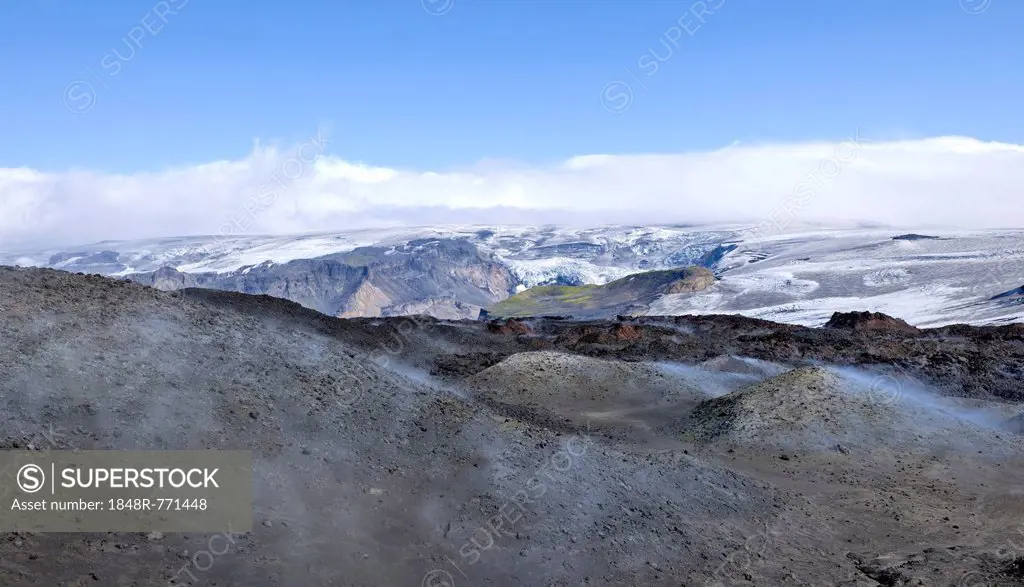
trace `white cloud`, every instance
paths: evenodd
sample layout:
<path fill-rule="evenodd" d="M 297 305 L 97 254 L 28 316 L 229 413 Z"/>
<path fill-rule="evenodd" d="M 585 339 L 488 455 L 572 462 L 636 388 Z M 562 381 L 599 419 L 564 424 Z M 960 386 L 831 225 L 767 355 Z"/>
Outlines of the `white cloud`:
<path fill-rule="evenodd" d="M 770 217 L 780 224 L 805 220 L 859 220 L 899 225 L 993 227 L 1024 225 L 1024 199 L 1019 196 L 1024 180 L 1024 147 L 960 137 L 884 142 L 852 137 L 843 143 L 733 145 L 716 151 L 673 154 L 577 156 L 558 165 L 541 167 L 489 162 L 456 171 L 417 171 L 385 168 L 345 161 L 329 155 L 329 140 L 321 136 L 292 149 L 274 149 L 256 144 L 247 158 L 155 172 L 116 175 L 77 170 L 56 173 L 0 168 L 0 247 L 28 241 L 78 243 L 100 240 L 226 232 L 255 234 L 341 229 L 390 223 L 414 225 L 441 220 L 502 223 L 534 217 L 571 223 L 579 218 L 609 222 L 758 222 Z"/>

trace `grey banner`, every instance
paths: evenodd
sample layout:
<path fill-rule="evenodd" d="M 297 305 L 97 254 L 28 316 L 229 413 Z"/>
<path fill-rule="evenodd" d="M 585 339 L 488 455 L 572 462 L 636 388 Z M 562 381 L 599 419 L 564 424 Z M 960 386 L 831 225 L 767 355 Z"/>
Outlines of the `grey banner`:
<path fill-rule="evenodd" d="M 0 531 L 67 532 L 250 532 L 252 527 L 252 456 L 250 451 L 197 450 L 193 451 L 5 451 L 0 451 Z"/>

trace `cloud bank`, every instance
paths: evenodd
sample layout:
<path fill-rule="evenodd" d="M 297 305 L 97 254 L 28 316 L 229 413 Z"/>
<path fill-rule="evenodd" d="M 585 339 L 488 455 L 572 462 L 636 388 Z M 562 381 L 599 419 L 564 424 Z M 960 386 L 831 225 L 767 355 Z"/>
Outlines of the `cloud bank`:
<path fill-rule="evenodd" d="M 50 174 L 27 168 L 0 168 L 0 248 L 27 243 L 72 243 L 182 235 L 288 233 L 388 225 L 418 225 L 437 222 L 517 223 L 535 221 L 566 223 L 675 222 L 691 223 L 752 222 L 783 227 L 796 222 L 830 220 L 874 222 L 902 226 L 1018 227 L 1024 224 L 1024 146 L 956 137 L 881 142 L 853 134 L 847 141 L 785 144 L 735 145 L 715 151 L 672 154 L 585 155 L 546 167 L 487 162 L 459 170 L 432 171 L 382 168 L 343 160 L 330 154 L 333 139 L 323 131 L 288 150 L 256 144 L 246 158 L 153 172 L 118 175 L 76 170 Z"/>

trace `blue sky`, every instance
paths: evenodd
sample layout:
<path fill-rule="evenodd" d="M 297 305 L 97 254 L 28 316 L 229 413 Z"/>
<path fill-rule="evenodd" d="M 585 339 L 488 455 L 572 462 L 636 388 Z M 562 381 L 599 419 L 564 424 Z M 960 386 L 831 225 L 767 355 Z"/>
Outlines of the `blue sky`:
<path fill-rule="evenodd" d="M 121 174 L 246 156 L 255 138 L 284 144 L 302 140 L 326 122 L 334 129 L 331 153 L 346 160 L 407 169 L 451 169 L 491 159 L 546 163 L 581 154 L 674 152 L 715 149 L 732 143 L 843 139 L 857 128 L 875 137 L 894 138 L 961 135 L 1024 144 L 1024 33 L 1024 2 L 1013 0 L 963 0 L 964 7 L 985 9 L 973 15 L 956 0 L 793 0 L 705 0 L 718 9 L 702 23 L 685 15 L 694 2 L 629 0 L 455 0 L 444 15 L 431 15 L 420 0 L 303 0 L 299 2 L 166 0 L 179 11 L 156 18 L 152 1 L 7 0 L 0 5 L 0 70 L 6 78 L 0 106 L 0 167 L 28 167 L 49 172 L 80 168 Z M 609 113 L 601 103 L 602 88 L 618 79 L 632 85 L 633 101 L 625 112 Z M 652 49 L 663 57 L 672 52 L 651 77 L 637 61 Z M 681 17 L 696 31 L 678 38 L 678 47 L 662 42 Z M 88 112 L 71 112 L 87 104 L 81 85 L 64 92 L 80 79 L 97 90 Z M 133 28 L 139 41 L 133 52 L 125 42 Z M 138 33 L 143 20 L 158 32 Z M 436 11 L 448 0 L 426 5 Z"/>

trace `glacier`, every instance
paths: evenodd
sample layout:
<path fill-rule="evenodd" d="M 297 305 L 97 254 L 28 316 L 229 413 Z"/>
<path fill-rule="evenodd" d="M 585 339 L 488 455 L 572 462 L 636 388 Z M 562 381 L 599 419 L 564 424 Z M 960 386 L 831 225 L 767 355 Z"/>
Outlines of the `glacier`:
<path fill-rule="evenodd" d="M 434 240 L 464 240 L 508 269 L 516 281 L 514 291 L 549 284 L 601 284 L 643 271 L 701 265 L 713 270 L 719 280 L 705 292 L 663 295 L 644 313 L 667 315 L 729 313 L 811 326 L 823 324 L 834 311 L 871 310 L 898 316 L 917 326 L 938 326 L 955 323 L 1000 324 L 1021 320 L 1024 310 L 1020 297 L 995 298 L 1024 284 L 1024 229 L 980 230 L 802 225 L 767 232 L 760 226 L 733 224 L 729 225 L 605 226 L 598 227 L 470 225 L 383 228 L 292 235 L 190 236 L 128 241 L 108 241 L 75 247 L 0 252 L 0 264 L 47 267 L 69 271 L 124 277 L 169 267 L 183 273 L 241 274 L 298 260 L 323 258 L 368 247 L 385 247 L 388 255 L 425 255 L 422 247 Z M 916 233 L 936 238 L 903 238 Z M 400 300 L 415 307 L 418 299 Z"/>

